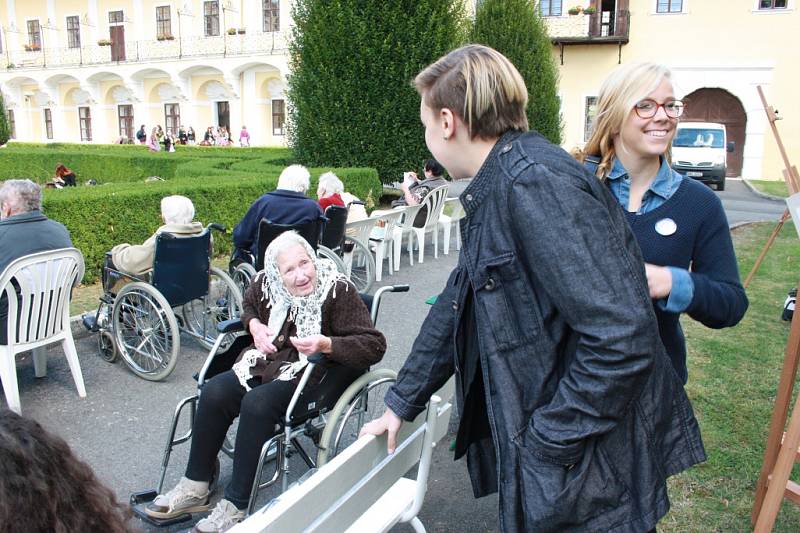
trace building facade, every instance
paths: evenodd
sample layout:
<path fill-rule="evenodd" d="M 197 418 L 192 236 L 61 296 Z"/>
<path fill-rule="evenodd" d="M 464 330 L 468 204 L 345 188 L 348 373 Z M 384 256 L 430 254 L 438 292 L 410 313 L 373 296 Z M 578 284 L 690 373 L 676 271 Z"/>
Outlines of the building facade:
<path fill-rule="evenodd" d="M 202 0 L 180 1 L 146 0 L 6 0 L 0 3 L 0 44 L 5 67 L 0 74 L 0 81 L 15 138 L 22 141 L 111 143 L 133 138 L 142 124 L 148 133 L 157 124 L 176 133 L 181 125 L 194 128 L 199 143 L 208 126 L 226 126 L 235 142 L 242 126 L 246 125 L 254 145 L 285 146 L 287 52 L 286 36 L 289 29 L 289 0 Z"/>
<path fill-rule="evenodd" d="M 17 140 L 108 143 L 133 136 L 140 125 L 177 129 L 181 125 L 192 126 L 200 139 L 208 126 L 226 125 L 235 141 L 242 125 L 246 125 L 254 145 L 285 146 L 287 37 L 291 30 L 291 0 L 4 0 L 0 2 L 0 67 L 0 82 Z M 796 0 L 574 0 L 539 0 L 538 7 L 548 26 L 559 71 L 565 149 L 583 144 L 590 131 L 598 87 L 609 71 L 622 62 L 649 60 L 666 64 L 674 71 L 676 95 L 688 103 L 685 119 L 725 123 L 736 148 L 728 160 L 729 173 L 755 179 L 782 179 L 783 163 L 755 87 L 762 86 L 769 104 L 784 113 L 778 125 L 789 155 L 800 153 L 800 114 L 793 105 L 793 92 L 800 79 L 790 39 L 800 28 Z M 471 13 L 477 0 L 466 0 Z"/>
<path fill-rule="evenodd" d="M 782 120 L 777 125 L 788 153 L 795 165 L 800 165 L 800 112 L 794 105 L 795 91 L 800 81 L 792 39 L 800 27 L 800 19 L 795 0 L 601 0 L 566 2 L 559 0 L 540 0 L 539 7 L 548 25 L 560 74 L 559 91 L 561 97 L 565 149 L 581 146 L 589 137 L 598 89 L 608 72 L 622 62 L 653 61 L 664 64 L 673 70 L 676 95 L 688 104 L 683 120 L 726 123 L 729 140 L 734 141 L 734 152 L 728 155 L 728 174 L 754 179 L 781 179 L 784 166 L 757 90 L 761 86 L 769 104 L 778 110 Z M 568 14 L 576 7 L 587 8 L 591 13 Z"/>

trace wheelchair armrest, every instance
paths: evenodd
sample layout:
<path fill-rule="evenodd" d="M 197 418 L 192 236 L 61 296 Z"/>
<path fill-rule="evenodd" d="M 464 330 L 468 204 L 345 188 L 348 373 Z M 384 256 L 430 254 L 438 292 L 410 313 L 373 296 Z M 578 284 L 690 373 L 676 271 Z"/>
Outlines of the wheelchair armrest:
<path fill-rule="evenodd" d="M 244 331 L 244 326 L 239 318 L 234 318 L 236 319 L 231 319 L 220 322 L 217 326 L 218 332 L 222 334 L 225 333 L 232 333 L 237 332 Z"/>
<path fill-rule="evenodd" d="M 318 364 L 325 361 L 326 359 L 325 355 L 324 354 L 320 352 L 316 352 L 308 357 L 307 359 L 309 363 Z"/>
<path fill-rule="evenodd" d="M 207 229 L 212 229 L 223 233 L 226 231 L 226 227 L 224 225 L 217 223 L 212 223 L 208 224 Z"/>

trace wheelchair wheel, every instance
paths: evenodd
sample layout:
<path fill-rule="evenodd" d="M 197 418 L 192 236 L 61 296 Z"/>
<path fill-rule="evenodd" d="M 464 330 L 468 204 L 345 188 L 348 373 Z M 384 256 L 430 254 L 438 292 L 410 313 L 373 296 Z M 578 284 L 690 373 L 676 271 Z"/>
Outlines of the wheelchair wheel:
<path fill-rule="evenodd" d="M 318 257 L 329 259 L 334 262 L 338 271 L 344 274 L 347 274 L 347 269 L 345 264 L 343 260 L 332 250 L 322 245 L 319 245 L 317 251 Z"/>
<path fill-rule="evenodd" d="M 254 267 L 247 263 L 241 263 L 235 267 L 231 277 L 239 289 L 243 296 L 250 283 L 257 273 Z"/>
<path fill-rule="evenodd" d="M 370 289 L 375 280 L 375 261 L 368 247 L 359 240 L 346 237 L 344 249 L 350 248 L 348 244 L 352 245 L 352 251 L 345 253 L 344 260 L 350 280 L 355 286 L 359 293 L 367 293 Z"/>
<path fill-rule="evenodd" d="M 397 373 L 389 369 L 377 369 L 360 377 L 346 389 L 329 414 L 326 424 L 319 441 L 317 459 L 317 467 L 319 468 L 351 444 L 357 440 L 360 429 L 365 423 L 381 416 L 385 409 L 383 399 L 386 392 L 396 381 Z"/>
<path fill-rule="evenodd" d="M 224 271 L 216 267 L 212 267 L 209 282 L 209 288 L 207 296 L 203 299 L 194 300 L 182 306 L 182 313 L 184 324 L 188 331 L 209 349 L 213 345 L 217 337 L 217 324 L 223 321 L 240 316 L 242 308 L 242 294 L 233 279 Z M 223 343 L 222 348 L 226 348 L 233 336 L 229 336 Z"/>
<path fill-rule="evenodd" d="M 118 356 L 118 352 L 114 338 L 114 337 L 111 331 L 101 330 L 98 335 L 98 352 L 102 359 L 109 363 L 114 363 Z"/>
<path fill-rule="evenodd" d="M 115 341 L 120 354 L 125 362 L 135 374 L 147 380 L 158 381 L 167 377 L 175 367 L 180 346 L 180 336 L 177 321 L 173 312 L 163 295 L 151 285 L 140 282 L 126 284 L 118 293 L 112 312 L 112 321 Z"/>

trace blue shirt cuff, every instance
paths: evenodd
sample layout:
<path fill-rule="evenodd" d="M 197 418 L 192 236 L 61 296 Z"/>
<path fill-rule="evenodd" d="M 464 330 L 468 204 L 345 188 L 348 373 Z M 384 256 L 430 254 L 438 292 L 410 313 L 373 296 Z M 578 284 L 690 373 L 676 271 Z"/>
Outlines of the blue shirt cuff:
<path fill-rule="evenodd" d="M 694 284 L 688 271 L 684 269 L 673 267 L 665 267 L 670 270 L 672 277 L 672 288 L 668 297 L 660 299 L 656 302 L 659 308 L 664 311 L 674 313 L 680 313 L 686 310 L 689 306 L 693 298 L 694 288 Z"/>

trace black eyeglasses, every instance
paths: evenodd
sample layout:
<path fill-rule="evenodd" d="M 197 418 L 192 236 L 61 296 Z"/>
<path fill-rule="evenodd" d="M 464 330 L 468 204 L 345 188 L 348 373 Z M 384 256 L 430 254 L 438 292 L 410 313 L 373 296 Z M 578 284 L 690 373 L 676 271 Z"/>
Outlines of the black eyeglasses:
<path fill-rule="evenodd" d="M 670 100 L 660 104 L 651 99 L 645 99 L 640 101 L 634 106 L 634 110 L 640 118 L 651 118 L 656 115 L 659 107 L 662 107 L 669 118 L 678 118 L 684 113 L 685 105 L 681 100 Z"/>

